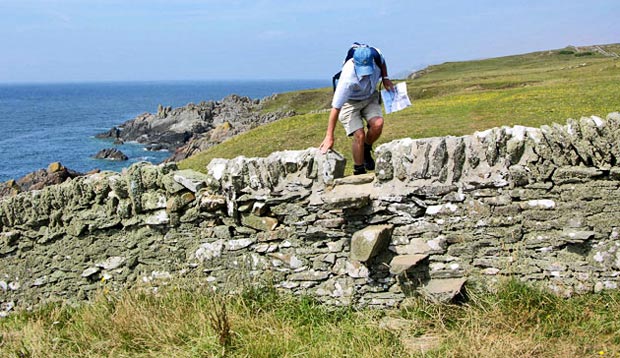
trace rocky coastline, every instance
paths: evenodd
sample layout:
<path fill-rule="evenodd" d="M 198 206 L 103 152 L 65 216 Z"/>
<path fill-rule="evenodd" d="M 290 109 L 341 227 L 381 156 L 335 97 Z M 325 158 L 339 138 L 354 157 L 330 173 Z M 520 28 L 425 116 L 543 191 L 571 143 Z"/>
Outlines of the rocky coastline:
<path fill-rule="evenodd" d="M 179 161 L 219 143 L 231 137 L 261 125 L 286 117 L 294 115 L 294 111 L 262 113 L 263 103 L 272 97 L 254 99 L 233 94 L 219 101 L 204 101 L 197 104 L 190 103 L 183 107 L 173 108 L 159 105 L 157 113 L 144 113 L 106 132 L 96 135 L 97 138 L 110 139 L 123 142 L 132 141 L 142 144 L 149 150 L 169 150 L 172 154 L 165 162 Z"/>
<path fill-rule="evenodd" d="M 105 132 L 97 134 L 96 138 L 113 140 L 114 144 L 133 141 L 144 145 L 147 150 L 166 150 L 172 153 L 164 162 L 174 162 L 182 160 L 219 143 L 233 136 L 267 123 L 286 117 L 295 115 L 295 111 L 281 111 L 262 113 L 264 103 L 276 95 L 257 99 L 232 94 L 219 101 L 203 101 L 198 104 L 189 103 L 185 106 L 177 108 L 159 105 L 157 113 L 144 113 Z M 50 163 L 48 169 L 40 169 L 19 178 L 0 183 L 0 197 L 13 196 L 25 191 L 39 190 L 46 186 L 58 184 L 85 174 L 64 167 L 60 162 Z M 105 160 L 128 160 L 127 156 L 115 148 L 107 148 L 92 156 L 95 158 Z M 98 172 L 97 168 L 88 173 Z"/>

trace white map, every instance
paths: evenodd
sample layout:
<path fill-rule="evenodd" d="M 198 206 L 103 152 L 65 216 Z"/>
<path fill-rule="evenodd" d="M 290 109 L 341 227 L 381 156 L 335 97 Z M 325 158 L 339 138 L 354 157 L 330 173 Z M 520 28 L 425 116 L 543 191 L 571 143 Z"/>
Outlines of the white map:
<path fill-rule="evenodd" d="M 401 82 L 396 84 L 393 91 L 389 91 L 385 89 L 381 90 L 381 94 L 385 109 L 386 114 L 387 114 L 401 110 L 411 105 L 410 99 L 407 94 L 407 88 L 405 82 Z"/>

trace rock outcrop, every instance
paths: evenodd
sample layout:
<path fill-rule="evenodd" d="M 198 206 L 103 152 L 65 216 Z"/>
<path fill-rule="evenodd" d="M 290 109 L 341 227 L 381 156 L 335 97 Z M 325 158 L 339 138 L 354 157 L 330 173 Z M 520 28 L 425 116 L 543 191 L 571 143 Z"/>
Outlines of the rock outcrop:
<path fill-rule="evenodd" d="M 266 123 L 295 114 L 291 112 L 283 113 L 277 112 L 261 114 L 262 101 L 236 95 L 231 95 L 220 101 L 208 101 L 197 104 L 191 104 L 178 108 L 165 107 L 160 105 L 156 114 L 145 113 L 105 132 L 97 135 L 98 138 L 110 138 L 121 142 L 134 141 L 143 144 L 150 150 L 167 150 L 174 153 L 167 161 L 179 161 L 220 142 L 230 137 Z"/>
<path fill-rule="evenodd" d="M 117 161 L 125 161 L 129 159 L 123 152 L 115 148 L 105 148 L 107 149 L 103 149 L 93 156 L 93 158 L 98 159 L 110 160 Z"/>
<path fill-rule="evenodd" d="M 21 192 L 36 190 L 40 190 L 47 186 L 59 184 L 82 175 L 84 174 L 72 170 L 65 167 L 59 162 L 54 162 L 49 165 L 47 169 L 41 169 L 28 174 L 23 177 L 16 180 L 10 180 L 4 183 L 0 183 L 0 199 L 3 197 L 16 195 Z"/>
<path fill-rule="evenodd" d="M 334 152 L 322 156 L 317 149 L 274 153 L 266 158 L 214 159 L 203 173 L 177 169 L 173 163 L 155 166 L 142 162 L 121 173 L 103 172 L 0 200 L 0 313 L 51 301 L 77 301 L 87 299 L 102 286 L 115 291 L 138 284 L 159 285 L 189 275 L 198 284 L 210 285 L 232 293 L 247 285 L 266 282 L 292 294 L 312 296 L 327 304 L 383 307 L 396 306 L 411 295 L 421 295 L 433 301 L 453 301 L 466 295 L 465 288 L 471 285 L 490 286 L 502 278 L 513 277 L 546 288 L 562 296 L 617 288 L 620 283 L 620 148 L 620 114 L 614 113 L 604 119 L 593 117 L 540 128 L 510 127 L 495 128 L 469 136 L 398 140 L 377 147 L 376 174 L 341 178 L 345 161 Z"/>

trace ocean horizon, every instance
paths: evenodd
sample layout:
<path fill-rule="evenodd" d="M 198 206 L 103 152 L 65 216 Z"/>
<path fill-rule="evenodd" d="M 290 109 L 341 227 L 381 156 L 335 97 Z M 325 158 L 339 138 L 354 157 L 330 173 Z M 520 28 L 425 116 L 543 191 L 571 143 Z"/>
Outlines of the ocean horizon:
<path fill-rule="evenodd" d="M 170 152 L 158 152 L 146 151 L 143 146 L 136 143 L 127 143 L 115 146 L 110 140 L 98 139 L 94 136 L 146 112 L 156 113 L 159 104 L 175 108 L 202 101 L 219 100 L 232 94 L 258 99 L 284 92 L 330 86 L 330 80 L 250 80 L 174 81 L 135 81 L 40 83 L 5 83 L 0 85 L 0 182 L 19 178 L 31 172 L 46 168 L 51 162 L 60 162 L 67 168 L 81 172 L 86 172 L 94 169 L 119 171 L 138 161 L 160 162 L 169 156 Z M 103 148 L 116 147 L 129 157 L 128 161 L 121 162 L 93 159 L 94 155 Z"/>

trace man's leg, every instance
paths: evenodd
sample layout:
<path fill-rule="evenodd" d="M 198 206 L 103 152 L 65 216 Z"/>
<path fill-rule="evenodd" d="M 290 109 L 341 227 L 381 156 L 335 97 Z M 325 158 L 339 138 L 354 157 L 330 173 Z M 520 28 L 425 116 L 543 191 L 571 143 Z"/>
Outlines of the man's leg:
<path fill-rule="evenodd" d="M 382 132 L 383 124 L 383 117 L 375 117 L 368 120 L 368 131 L 365 137 L 365 141 L 363 147 L 363 161 L 364 167 L 368 170 L 375 170 L 375 162 L 372 155 L 373 153 L 372 144 L 378 139 Z"/>
<path fill-rule="evenodd" d="M 366 172 L 366 168 L 364 162 L 364 150 L 365 132 L 363 128 L 361 128 L 352 133 L 352 153 L 354 164 L 354 175 L 365 174 Z"/>
<path fill-rule="evenodd" d="M 383 126 L 384 121 L 382 117 L 375 117 L 368 120 L 368 131 L 365 137 L 365 143 L 366 143 L 372 146 L 374 143 L 380 136 L 382 132 Z"/>
<path fill-rule="evenodd" d="M 380 96 L 378 92 L 375 92 L 369 99 L 367 104 L 362 111 L 362 116 L 367 119 L 368 132 L 366 133 L 363 151 L 364 156 L 363 161 L 364 165 L 367 170 L 375 170 L 375 163 L 372 157 L 373 151 L 372 146 L 381 135 L 384 121 L 382 115 L 382 110 L 380 102 Z"/>
<path fill-rule="evenodd" d="M 364 161 L 364 145 L 366 137 L 365 132 L 363 128 L 362 128 L 355 131 L 352 136 L 352 152 L 353 160 L 355 165 L 362 165 Z"/>

